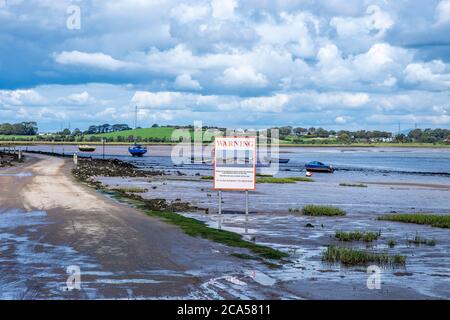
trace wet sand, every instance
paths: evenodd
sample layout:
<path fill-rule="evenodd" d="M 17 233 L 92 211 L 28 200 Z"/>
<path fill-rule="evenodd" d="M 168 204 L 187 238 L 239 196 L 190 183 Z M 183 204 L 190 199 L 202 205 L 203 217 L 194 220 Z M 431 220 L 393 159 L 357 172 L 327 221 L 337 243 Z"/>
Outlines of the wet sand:
<path fill-rule="evenodd" d="M 255 262 L 245 261 L 229 256 L 233 253 L 242 251 L 188 236 L 177 228 L 145 215 L 141 212 L 118 203 L 74 181 L 70 174 L 71 162 L 60 158 L 34 155 L 29 157 L 25 164 L 2 170 L 0 178 L 0 270 L 2 277 L 0 281 L 0 298 L 5 299 L 91 299 L 192 298 L 207 299 L 230 298 L 261 298 L 282 297 L 286 292 L 264 287 L 244 274 L 249 270 L 265 271 L 263 266 L 257 266 Z M 68 291 L 66 286 L 67 275 L 66 268 L 73 265 L 79 266 L 81 271 L 81 290 Z M 234 275 L 249 280 L 245 292 L 236 292 L 231 288 Z"/>
<path fill-rule="evenodd" d="M 448 214 L 448 186 L 409 183 L 401 187 L 395 184 L 371 184 L 366 188 L 342 187 L 335 180 L 327 181 L 332 176 L 315 174 L 315 183 L 275 184 L 258 184 L 257 191 L 250 193 L 250 216 L 247 224 L 243 212 L 245 198 L 241 192 L 223 192 L 223 203 L 222 226 L 226 229 L 254 239 L 258 243 L 279 249 L 290 254 L 290 261 L 280 269 L 267 271 L 267 275 L 276 281 L 279 286 L 301 297 L 311 299 L 450 299 L 450 230 L 418 225 L 376 220 L 377 216 L 393 212 L 423 212 Z M 99 181 L 112 188 L 131 187 L 148 188 L 148 192 L 140 195 L 147 198 L 179 199 L 209 210 L 210 214 L 195 212 L 181 213 L 204 222 L 217 229 L 219 217 L 217 210 L 218 194 L 212 190 L 212 181 L 188 174 L 182 176 L 174 175 L 149 179 L 129 178 L 99 177 Z M 382 290 L 369 290 L 366 285 L 367 277 L 366 266 L 347 267 L 323 263 L 320 256 L 328 245 L 347 246 L 371 251 L 405 255 L 408 261 L 404 267 L 382 267 Z M 347 217 L 310 217 L 288 213 L 288 208 L 299 208 L 308 203 L 331 205 L 346 208 Z M 356 242 L 342 243 L 333 238 L 336 231 L 381 231 L 382 237 L 373 243 Z M 417 234 L 428 239 L 436 239 L 436 246 L 415 246 L 407 242 Z M 388 246 L 390 239 L 397 243 L 393 249 Z"/>
<path fill-rule="evenodd" d="M 72 298 L 95 299 L 101 298 L 138 299 L 190 298 L 199 299 L 255 298 L 314 299 L 450 299 L 449 257 L 450 243 L 448 230 L 422 226 L 376 221 L 376 213 L 387 213 L 391 211 L 428 210 L 444 212 L 448 207 L 444 206 L 448 191 L 420 186 L 407 186 L 409 193 L 395 186 L 375 185 L 364 188 L 346 188 L 316 176 L 317 182 L 310 184 L 300 183 L 289 185 L 260 184 L 256 193 L 251 193 L 250 212 L 250 223 L 246 224 L 242 212 L 242 193 L 224 193 L 224 228 L 256 238 L 256 242 L 290 253 L 289 261 L 280 269 L 271 270 L 258 262 L 233 258 L 229 254 L 243 251 L 185 235 L 177 228 L 146 216 L 142 212 L 121 204 L 74 181 L 70 173 L 71 161 L 52 157 L 32 155 L 22 166 L 0 170 L 0 272 L 4 275 L 0 281 L 0 298 Z M 383 237 L 371 249 L 407 255 L 407 266 L 398 269 L 382 268 L 382 290 L 368 290 L 366 284 L 368 275 L 365 267 L 344 268 L 338 265 L 323 264 L 321 254 L 327 244 L 338 244 L 332 237 L 336 230 L 382 230 Z M 208 207 L 213 214 L 183 213 L 217 227 L 218 214 L 214 214 L 218 195 L 212 191 L 210 181 L 201 181 L 198 176 L 179 176 L 175 175 L 161 178 L 113 178 L 99 177 L 99 181 L 113 188 L 123 186 L 137 186 L 149 189 L 144 197 L 187 201 L 202 207 Z M 349 210 L 349 216 L 342 218 L 314 218 L 288 214 L 287 208 L 315 202 L 324 203 L 332 202 Z M 71 265 L 81 266 L 82 290 L 65 291 L 66 268 Z M 415 233 L 438 240 L 435 247 L 412 247 L 406 244 L 407 237 L 412 237 Z M 387 249 L 386 242 L 394 238 L 398 244 L 394 249 Z M 437 206 L 430 200 L 424 204 L 415 192 L 420 192 L 422 199 L 441 200 Z M 333 199 L 319 198 L 324 194 L 335 194 Z M 314 228 L 305 228 L 306 223 L 314 224 Z M 358 207 L 354 199 L 363 199 Z M 274 189 L 279 199 L 273 201 Z M 352 244 L 365 249 L 365 244 Z M 336 192 L 337 188 L 346 192 Z"/>

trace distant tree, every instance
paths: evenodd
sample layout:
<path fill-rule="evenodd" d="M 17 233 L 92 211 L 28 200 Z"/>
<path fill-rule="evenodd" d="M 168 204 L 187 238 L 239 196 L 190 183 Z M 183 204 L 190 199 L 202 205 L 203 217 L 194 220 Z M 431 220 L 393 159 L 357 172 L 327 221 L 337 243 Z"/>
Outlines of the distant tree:
<path fill-rule="evenodd" d="M 342 132 L 338 133 L 338 140 L 344 142 L 349 142 L 351 139 L 350 135 L 346 132 Z"/>
<path fill-rule="evenodd" d="M 294 130 L 294 133 L 299 136 L 300 135 L 301 135 L 305 134 L 308 130 L 305 128 L 300 127 L 296 127 Z"/>
<path fill-rule="evenodd" d="M 315 131 L 315 135 L 318 137 L 325 138 L 329 136 L 329 132 L 326 130 L 322 128 L 319 128 Z"/>
<path fill-rule="evenodd" d="M 291 134 L 292 132 L 292 127 L 290 126 L 286 126 L 284 127 L 280 127 L 279 130 L 279 135 L 282 136 L 286 136 Z"/>
<path fill-rule="evenodd" d="M 63 136 L 67 136 L 71 135 L 71 131 L 67 128 L 64 129 L 64 130 L 59 133 L 59 134 Z"/>
<path fill-rule="evenodd" d="M 81 130 L 77 128 L 73 130 L 72 135 L 74 136 L 78 136 L 82 134 Z"/>

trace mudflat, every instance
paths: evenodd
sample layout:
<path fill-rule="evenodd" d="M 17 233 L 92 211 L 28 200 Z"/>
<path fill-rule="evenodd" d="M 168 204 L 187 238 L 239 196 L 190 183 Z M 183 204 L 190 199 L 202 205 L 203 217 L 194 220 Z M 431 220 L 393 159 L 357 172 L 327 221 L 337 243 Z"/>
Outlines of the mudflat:
<path fill-rule="evenodd" d="M 0 178 L 0 235 L 2 236 L 0 298 L 145 298 L 220 298 L 247 297 L 229 293 L 219 285 L 222 280 L 232 285 L 229 278 L 238 273 L 243 274 L 245 270 L 255 268 L 247 262 L 230 256 L 236 250 L 201 239 L 189 237 L 177 228 L 145 215 L 139 211 L 115 201 L 75 181 L 69 173 L 73 166 L 70 160 L 33 154 L 24 164 L 2 170 Z M 81 290 L 69 290 L 66 283 L 69 275 L 66 268 L 74 266 L 80 268 Z M 255 281 L 247 289 L 251 297 L 275 297 L 272 289 L 265 290 Z"/>

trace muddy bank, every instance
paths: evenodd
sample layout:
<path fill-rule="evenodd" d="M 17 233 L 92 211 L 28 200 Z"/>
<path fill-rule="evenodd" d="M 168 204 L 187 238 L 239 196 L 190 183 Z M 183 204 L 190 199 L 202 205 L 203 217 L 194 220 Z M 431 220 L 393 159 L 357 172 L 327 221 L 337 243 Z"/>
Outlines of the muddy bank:
<path fill-rule="evenodd" d="M 155 170 L 144 170 L 138 168 L 133 164 L 116 159 L 102 159 L 80 158 L 77 165 L 72 171 L 72 173 L 78 180 L 86 182 L 92 182 L 93 177 L 99 176 L 108 177 L 152 177 L 165 175 L 165 171 Z"/>
<path fill-rule="evenodd" d="M 128 192 L 122 189 L 116 189 L 108 189 L 120 195 L 132 200 L 138 201 L 143 204 L 144 208 L 147 210 L 155 211 L 176 212 L 183 212 L 202 211 L 208 214 L 208 208 L 204 208 L 198 207 L 193 205 L 188 202 L 182 202 L 179 198 L 171 201 L 161 198 L 156 198 L 148 199 L 150 198 L 145 198 L 132 192 Z"/>
<path fill-rule="evenodd" d="M 0 150 L 0 168 L 3 167 L 9 167 L 14 166 L 15 163 L 19 162 L 19 155 L 16 153 L 11 153 L 1 152 Z"/>

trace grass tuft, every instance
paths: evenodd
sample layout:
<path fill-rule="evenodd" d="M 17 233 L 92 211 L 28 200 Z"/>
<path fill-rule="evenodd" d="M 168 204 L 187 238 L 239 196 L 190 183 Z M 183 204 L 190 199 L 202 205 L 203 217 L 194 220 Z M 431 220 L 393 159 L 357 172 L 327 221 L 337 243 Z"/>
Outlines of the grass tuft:
<path fill-rule="evenodd" d="M 429 225 L 433 227 L 446 228 L 450 228 L 450 215 L 443 215 L 425 214 L 421 214 L 417 213 L 415 214 L 395 214 L 385 215 L 378 217 L 378 220 L 382 220 L 398 222 L 411 223 L 425 225 Z"/>
<path fill-rule="evenodd" d="M 121 192 L 134 193 L 144 193 L 148 192 L 148 189 L 144 188 L 134 187 L 124 187 L 126 188 L 113 189 Z"/>
<path fill-rule="evenodd" d="M 314 205 L 306 205 L 301 209 L 295 208 L 291 208 L 290 207 L 289 212 L 298 213 L 302 213 L 303 215 L 314 216 L 345 216 L 346 214 L 347 213 L 343 210 L 335 207 L 328 206 Z"/>
<path fill-rule="evenodd" d="M 349 232 L 337 231 L 335 234 L 335 238 L 340 239 L 338 240 L 347 242 L 352 241 L 358 241 L 371 242 L 378 239 L 381 235 L 381 232 L 361 232 L 357 231 L 353 232 Z"/>
<path fill-rule="evenodd" d="M 261 260 L 261 258 L 250 255 L 243 253 L 233 253 L 229 255 L 242 259 L 249 260 Z"/>
<path fill-rule="evenodd" d="M 369 187 L 365 184 L 352 184 L 344 183 L 340 183 L 339 186 L 348 187 L 353 187 L 366 188 Z"/>
<path fill-rule="evenodd" d="M 422 245 L 422 244 L 430 246 L 435 246 L 436 244 L 436 240 L 434 239 L 427 239 L 416 234 L 416 236 L 412 239 L 410 239 L 409 238 L 408 243 L 418 245 Z"/>
<path fill-rule="evenodd" d="M 305 182 L 314 182 L 314 180 L 310 178 L 304 177 L 288 177 L 284 178 L 268 177 L 260 177 L 257 179 L 257 183 L 271 183 L 284 184 L 288 183 Z"/>
<path fill-rule="evenodd" d="M 307 182 L 314 182 L 314 180 L 310 178 L 304 177 L 297 177 L 277 178 L 270 175 L 257 174 L 257 183 L 273 183 L 282 184 L 286 183 Z M 202 176 L 201 179 L 204 180 L 212 180 L 215 178 L 212 176 Z"/>
<path fill-rule="evenodd" d="M 397 255 L 391 256 L 386 253 L 374 253 L 366 251 L 343 247 L 329 246 L 323 253 L 322 259 L 327 262 L 332 263 L 337 263 L 339 262 L 346 266 L 365 265 L 371 263 L 376 263 L 386 265 L 404 265 L 406 262 L 406 256 Z"/>

